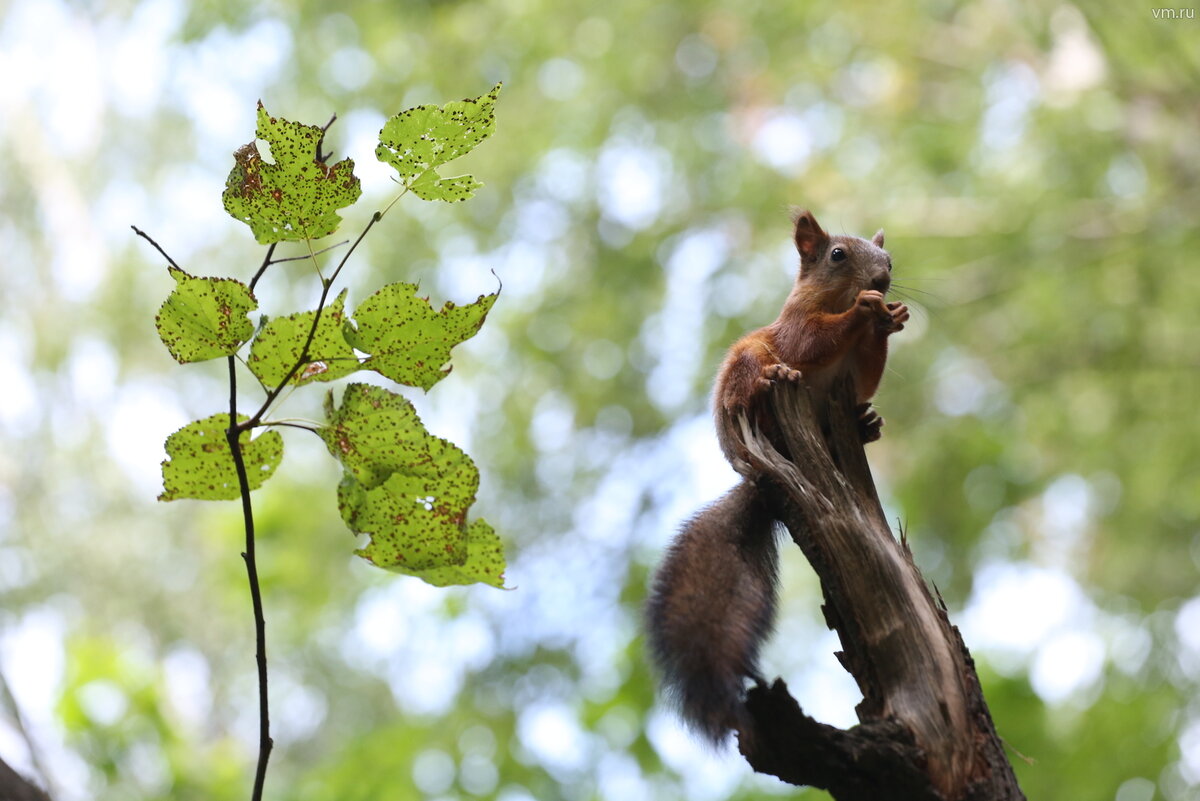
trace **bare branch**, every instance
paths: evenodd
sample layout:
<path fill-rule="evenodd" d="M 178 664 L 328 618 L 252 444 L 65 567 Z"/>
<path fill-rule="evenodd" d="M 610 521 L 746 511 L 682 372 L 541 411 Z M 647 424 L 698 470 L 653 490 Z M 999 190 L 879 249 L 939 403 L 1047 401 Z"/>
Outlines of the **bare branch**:
<path fill-rule="evenodd" d="M 135 232 L 136 235 L 144 239 L 152 245 L 168 262 L 171 266 L 177 269 L 182 269 L 165 251 L 153 238 L 135 226 L 131 225 L 131 229 Z"/>

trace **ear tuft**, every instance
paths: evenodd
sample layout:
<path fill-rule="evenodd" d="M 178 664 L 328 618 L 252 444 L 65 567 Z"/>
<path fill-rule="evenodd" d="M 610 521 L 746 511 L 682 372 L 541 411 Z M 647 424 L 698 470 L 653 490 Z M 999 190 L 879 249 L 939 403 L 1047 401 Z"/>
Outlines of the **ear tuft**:
<path fill-rule="evenodd" d="M 877 247 L 883 248 L 884 242 L 884 231 L 881 227 L 875 234 L 871 241 Z"/>
<path fill-rule="evenodd" d="M 813 215 L 809 211 L 800 209 L 793 209 L 792 215 L 795 225 L 794 238 L 797 248 L 803 260 L 810 260 L 816 257 L 821 253 L 828 241 L 828 235 L 823 231 Z"/>

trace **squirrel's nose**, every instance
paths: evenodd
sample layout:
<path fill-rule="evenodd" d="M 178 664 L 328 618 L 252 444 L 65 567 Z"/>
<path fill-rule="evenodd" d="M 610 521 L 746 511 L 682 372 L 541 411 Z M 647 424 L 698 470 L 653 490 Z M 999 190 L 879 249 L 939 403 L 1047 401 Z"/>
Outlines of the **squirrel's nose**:
<path fill-rule="evenodd" d="M 890 276 L 883 274 L 873 279 L 870 288 L 884 294 L 889 290 L 891 281 Z"/>

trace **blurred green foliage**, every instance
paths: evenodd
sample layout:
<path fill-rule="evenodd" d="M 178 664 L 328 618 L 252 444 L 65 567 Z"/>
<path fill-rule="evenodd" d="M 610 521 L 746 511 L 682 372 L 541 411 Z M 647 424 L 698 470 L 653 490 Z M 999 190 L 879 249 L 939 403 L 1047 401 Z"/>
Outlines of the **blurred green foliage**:
<path fill-rule="evenodd" d="M 257 496 L 277 748 L 266 788 L 271 798 L 764 798 L 792 791 L 689 743 L 655 701 L 636 626 L 647 572 L 677 521 L 711 496 L 720 458 L 704 418 L 709 382 L 727 344 L 774 317 L 792 279 L 786 206 L 809 207 L 829 230 L 868 234 L 881 226 L 916 318 L 896 343 L 877 403 L 889 424 L 869 453 L 891 513 L 904 521 L 918 561 L 964 624 L 998 726 L 1030 798 L 1149 798 L 1194 798 L 1200 614 L 1186 614 L 1200 563 L 1200 440 L 1189 410 L 1200 393 L 1195 254 L 1200 248 L 1200 59 L 1195 22 L 1158 20 L 1137 4 L 730 2 L 370 2 L 171 5 L 148 0 L 100 9 L 43 4 L 111 48 L 128 47 L 163 70 L 157 93 L 138 106 L 115 80 L 79 140 L 57 135 L 46 80 L 5 98 L 0 133 L 15 167 L 0 189 L 6 264 L 1 335 L 14 375 L 3 420 L 0 622 L 7 671 L 22 701 L 15 634 L 30 614 L 59 621 L 65 647 L 54 709 L 24 708 L 66 786 L 95 799 L 240 798 L 246 794 L 254 744 L 253 647 L 236 509 L 196 504 L 192 516 L 154 507 L 155 441 L 208 409 L 223 375 L 199 365 L 180 391 L 150 324 L 171 279 L 123 226 L 146 228 L 192 273 L 250 276 L 262 255 L 220 210 L 220 189 L 259 98 L 289 120 L 338 117 L 326 146 L 365 165 L 370 152 L 349 149 L 401 108 L 505 87 L 494 143 L 462 166 L 486 184 L 469 204 L 391 213 L 347 279 L 353 304 L 384 280 L 418 281 L 438 301 L 469 302 L 499 275 L 505 290 L 482 334 L 456 351 L 455 385 L 411 396 L 432 432 L 464 445 L 482 468 L 479 508 L 507 541 L 513 593 L 481 588 L 439 592 L 356 565 L 332 496 L 337 474 L 317 442 L 288 438 L 289 461 Z M 819 703 L 819 597 L 810 573 L 789 570 L 782 630 L 769 655 L 804 705 Z M 995 645 L 997 618 L 973 618 L 998 564 L 1049 577 L 1078 595 L 1034 597 L 1026 644 Z M 267 315 L 312 306 L 316 281 L 299 262 L 265 276 L 258 294 L 279 303 Z M 364 201 L 345 215 L 353 231 L 392 190 L 363 173 Z M 5 22 L 10 39 L 32 5 L 24 2 Z M 1053 678 L 1074 665 L 1076 679 L 1057 695 Z M 298 397 L 288 412 L 317 416 Z"/>

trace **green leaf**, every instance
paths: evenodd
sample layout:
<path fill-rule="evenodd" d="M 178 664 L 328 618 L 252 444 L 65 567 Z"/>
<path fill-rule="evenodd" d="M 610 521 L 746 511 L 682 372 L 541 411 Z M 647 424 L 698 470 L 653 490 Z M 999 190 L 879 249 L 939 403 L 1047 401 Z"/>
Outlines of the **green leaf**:
<path fill-rule="evenodd" d="M 482 583 L 503 589 L 506 563 L 500 538 L 489 524 L 480 519 L 473 522 L 467 529 L 467 559 L 463 564 L 434 568 L 422 571 L 411 571 L 396 567 L 390 569 L 416 576 L 437 587 Z"/>
<path fill-rule="evenodd" d="M 346 524 L 356 533 L 368 533 L 371 538 L 367 546 L 354 552 L 380 567 L 407 571 L 424 570 L 463 564 L 467 558 L 467 533 L 461 517 L 457 519 L 448 518 L 431 497 L 413 493 L 411 477 L 396 471 L 379 486 L 367 490 L 347 471 L 338 489 L 339 508 Z"/>
<path fill-rule="evenodd" d="M 335 408 L 332 390 L 325 399 L 328 424 L 319 431 L 331 453 L 341 461 L 346 471 L 338 491 L 339 510 L 351 531 L 370 535 L 370 543 L 356 553 L 379 567 L 420 577 L 437 586 L 483 582 L 502 587 L 504 562 L 498 538 L 482 520 L 465 526 L 468 509 L 474 501 L 479 481 L 478 471 L 471 459 L 458 447 L 427 432 L 408 399 L 383 388 L 355 382 L 346 388 L 341 406 Z"/>
<path fill-rule="evenodd" d="M 434 170 L 428 170 L 408 186 L 420 198 L 424 200 L 440 200 L 448 202 L 455 202 L 467 199 L 473 196 L 475 190 L 482 187 L 484 183 L 477 181 L 471 174 L 448 178 L 439 178 Z"/>
<path fill-rule="evenodd" d="M 451 371 L 446 365 L 452 348 L 478 331 L 497 297 L 497 293 L 480 296 L 476 302 L 460 307 L 448 301 L 440 311 L 434 311 L 427 298 L 416 297 L 417 284 L 395 283 L 384 287 L 362 303 L 354 313 L 356 328 L 347 326 L 346 339 L 355 348 L 370 355 L 362 365 L 397 382 L 427 390 Z"/>
<path fill-rule="evenodd" d="M 315 310 L 270 319 L 258 333 L 251 345 L 248 367 L 265 386 L 276 388 L 299 360 L 313 324 Z M 330 381 L 346 376 L 360 369 L 359 360 L 353 349 L 347 342 L 343 333 L 345 321 L 344 304 L 347 290 L 343 290 L 334 301 L 323 308 L 304 366 L 289 380 L 293 385 L 318 381 Z"/>
<path fill-rule="evenodd" d="M 360 182 L 353 174 L 354 162 L 348 158 L 329 166 L 316 160 L 318 146 L 324 134 L 321 128 L 270 116 L 259 102 L 256 136 L 269 144 L 272 162 L 264 161 L 254 140 L 234 153 L 235 164 L 228 177 L 223 198 L 225 208 L 231 216 L 249 225 L 260 244 L 320 238 L 335 232 L 342 220 L 336 211 L 355 202 L 361 194 Z"/>
<path fill-rule="evenodd" d="M 173 357 L 182 364 L 231 355 L 253 335 L 254 327 L 247 314 L 257 308 L 257 301 L 247 287 L 237 280 L 224 278 L 197 278 L 176 267 L 168 267 L 169 273 L 178 283 L 159 310 L 155 322 L 160 338 Z"/>
<path fill-rule="evenodd" d="M 170 435 L 166 441 L 167 460 L 162 461 L 164 489 L 157 500 L 168 501 L 184 498 L 208 500 L 230 500 L 241 496 L 232 454 L 226 436 L 229 420 L 229 414 L 219 413 L 206 418 L 192 422 Z M 250 490 L 257 489 L 272 475 L 282 459 L 283 443 L 278 431 L 265 431 L 252 440 L 249 432 L 243 432 L 238 440 L 245 464 Z M 239 423 L 246 420 L 246 416 L 239 416 Z"/>
<path fill-rule="evenodd" d="M 380 143 L 376 149 L 376 158 L 396 168 L 403 184 L 423 199 L 453 202 L 470 198 L 482 184 L 469 175 L 441 179 L 435 169 L 469 152 L 495 131 L 494 105 L 503 84 L 498 83 L 487 95 L 448 103 L 444 106 L 424 105 L 405 110 L 388 120 L 380 133 Z"/>
<path fill-rule="evenodd" d="M 453 444 L 430 434 L 422 424 L 412 404 L 400 395 L 373 385 L 354 383 L 346 387 L 341 408 L 334 408 L 332 390 L 328 393 L 325 404 L 328 424 L 319 431 L 332 455 L 367 489 L 375 488 L 398 473 L 404 478 L 393 487 L 404 489 L 414 497 L 436 497 L 436 505 L 443 517 L 461 522 L 475 498 L 479 481 L 478 470 L 468 455 Z"/>

